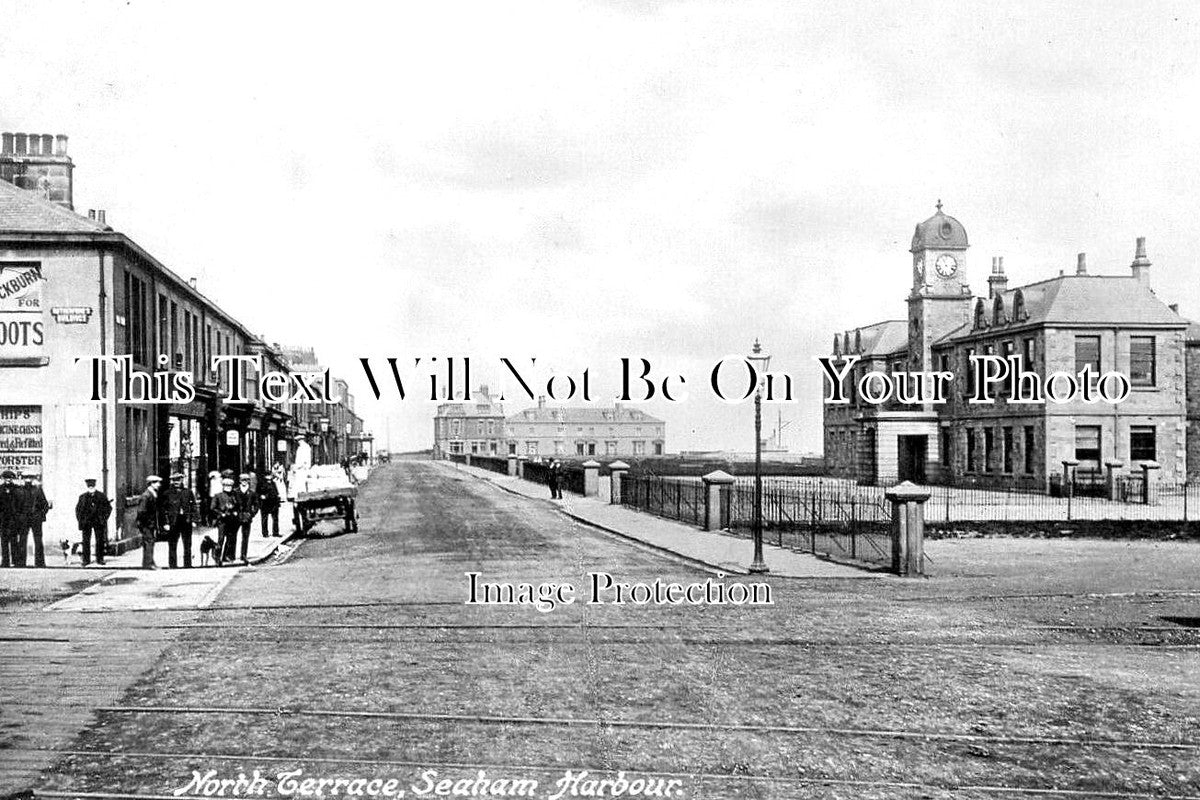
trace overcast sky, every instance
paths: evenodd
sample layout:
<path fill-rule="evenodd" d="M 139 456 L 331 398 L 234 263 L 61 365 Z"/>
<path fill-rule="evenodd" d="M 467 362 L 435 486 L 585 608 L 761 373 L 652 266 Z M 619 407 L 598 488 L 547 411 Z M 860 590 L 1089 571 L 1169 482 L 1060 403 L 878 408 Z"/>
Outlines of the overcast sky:
<path fill-rule="evenodd" d="M 1200 13 L 1194 3 L 907 3 L 882 10 L 874 3 L 596 1 L 336 4 L 0 2 L 0 130 L 69 134 L 77 209 L 106 208 L 109 221 L 270 341 L 309 345 L 352 386 L 368 426 L 397 449 L 432 445 L 431 405 L 370 398 L 357 357 L 472 356 L 475 378 L 498 384 L 500 355 L 577 372 L 589 366 L 597 399 L 613 395 L 620 356 L 649 357 L 659 373 L 683 373 L 692 391 L 687 402 L 646 407 L 668 421 L 668 449 L 753 448 L 752 407 L 722 405 L 707 390 L 707 371 L 725 354 L 746 352 L 757 336 L 774 357 L 772 367 L 795 375 L 802 402 L 783 407 L 785 443 L 794 450 L 820 449 L 820 385 L 812 356 L 827 352 L 834 331 L 903 315 L 911 270 L 908 239 L 938 200 L 968 228 L 973 288 L 984 293 L 991 256 L 1004 255 L 1012 286 L 1056 275 L 1086 250 L 1091 271 L 1127 274 L 1136 236 L 1147 236 L 1153 283 L 1161 297 L 1200 318 L 1200 124 Z"/>

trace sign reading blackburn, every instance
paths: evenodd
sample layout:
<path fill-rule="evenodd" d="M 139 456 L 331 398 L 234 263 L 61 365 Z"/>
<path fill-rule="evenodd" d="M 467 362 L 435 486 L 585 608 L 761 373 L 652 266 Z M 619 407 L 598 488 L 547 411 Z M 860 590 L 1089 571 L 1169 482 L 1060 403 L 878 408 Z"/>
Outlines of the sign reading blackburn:
<path fill-rule="evenodd" d="M 44 281 L 40 264 L 35 262 L 0 262 L 0 360 L 22 360 L 41 357 L 43 353 L 44 331 L 42 300 L 42 288 Z"/>

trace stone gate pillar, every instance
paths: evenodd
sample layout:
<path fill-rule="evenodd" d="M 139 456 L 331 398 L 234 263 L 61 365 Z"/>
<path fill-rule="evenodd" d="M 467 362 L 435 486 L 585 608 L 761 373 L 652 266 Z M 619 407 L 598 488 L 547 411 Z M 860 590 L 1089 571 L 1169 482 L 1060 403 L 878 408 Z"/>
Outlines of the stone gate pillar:
<path fill-rule="evenodd" d="M 620 505 L 622 501 L 621 484 L 621 479 L 627 472 L 630 468 L 628 464 L 619 460 L 609 464 L 610 474 L 610 500 L 611 504 Z"/>
<path fill-rule="evenodd" d="M 929 490 L 907 481 L 885 490 L 885 496 L 892 504 L 892 571 L 899 575 L 911 577 L 923 575 L 924 505 L 932 495 Z"/>
<path fill-rule="evenodd" d="M 724 505 L 723 501 L 729 494 L 734 481 L 734 477 L 720 470 L 702 476 L 702 481 L 705 486 L 705 522 L 704 529 L 709 532 L 722 529 L 722 515 L 721 511 Z"/>

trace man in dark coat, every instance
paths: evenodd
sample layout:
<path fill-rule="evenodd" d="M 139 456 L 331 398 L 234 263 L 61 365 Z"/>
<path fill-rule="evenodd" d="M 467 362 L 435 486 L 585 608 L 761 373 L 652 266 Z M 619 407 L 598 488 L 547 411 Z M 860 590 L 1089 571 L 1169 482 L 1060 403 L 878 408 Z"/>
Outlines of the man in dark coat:
<path fill-rule="evenodd" d="M 173 569 L 178 567 L 176 550 L 177 544 L 182 543 L 184 568 L 190 568 L 192 564 L 191 552 L 193 525 L 197 517 L 197 501 L 194 492 L 182 482 L 184 477 L 181 473 L 175 473 L 171 476 L 171 482 L 163 496 L 163 524 L 167 535 L 169 567 Z"/>
<path fill-rule="evenodd" d="M 160 476 L 151 475 L 146 478 L 147 487 L 140 497 L 136 519 L 136 524 L 141 536 L 143 553 L 142 568 L 150 570 L 157 569 L 154 560 L 154 551 L 156 539 L 161 525 L 160 515 L 162 514 L 160 495 L 162 480 Z"/>
<path fill-rule="evenodd" d="M 31 533 L 33 538 L 35 567 L 45 567 L 43 540 L 43 527 L 50 505 L 41 486 L 35 482 L 35 475 L 25 474 L 23 486 L 18 487 L 16 520 L 17 524 L 15 557 L 17 566 L 26 566 L 28 539 Z"/>
<path fill-rule="evenodd" d="M 549 465 L 547 471 L 547 483 L 550 490 L 552 499 L 558 499 L 562 498 L 560 484 L 562 479 L 561 464 L 556 458 Z"/>
<path fill-rule="evenodd" d="M 241 540 L 240 557 L 243 562 L 248 564 L 248 544 L 250 536 L 252 520 L 259 509 L 259 500 L 257 495 L 251 488 L 251 476 L 247 473 L 242 473 L 239 477 L 239 485 L 238 489 L 240 506 L 239 511 L 239 516 L 242 536 Z"/>
<path fill-rule="evenodd" d="M 265 473 L 258 478 L 258 494 L 260 506 L 261 532 L 264 538 L 268 537 L 268 516 L 271 520 L 272 536 L 279 537 L 279 513 L 281 501 L 277 485 L 271 474 Z"/>
<path fill-rule="evenodd" d="M 240 523 L 240 507 L 239 496 L 234 490 L 234 480 L 230 477 L 222 477 L 222 491 L 213 497 L 210 502 L 210 509 L 218 529 L 218 542 L 215 556 L 218 567 L 222 565 L 226 559 L 232 560 L 234 548 Z"/>
<path fill-rule="evenodd" d="M 0 476 L 0 541 L 0 567 L 8 567 L 15 566 L 16 560 L 15 552 L 16 548 L 18 489 L 14 482 L 15 474 L 10 470 L 5 470 Z"/>
<path fill-rule="evenodd" d="M 96 550 L 96 562 L 103 567 L 105 563 L 107 521 L 112 511 L 112 504 L 102 491 L 96 488 L 97 479 L 89 478 L 84 481 L 88 489 L 78 498 L 75 512 L 82 539 L 82 565 L 87 566 L 91 560 L 91 540 L 94 534 Z"/>

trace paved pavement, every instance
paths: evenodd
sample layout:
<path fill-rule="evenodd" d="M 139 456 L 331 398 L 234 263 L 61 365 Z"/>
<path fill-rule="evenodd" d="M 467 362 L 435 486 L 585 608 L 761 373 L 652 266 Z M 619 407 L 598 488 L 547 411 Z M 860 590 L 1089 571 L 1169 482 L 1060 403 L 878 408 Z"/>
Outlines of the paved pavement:
<path fill-rule="evenodd" d="M 708 531 L 609 503 L 607 481 L 602 481 L 600 497 L 588 498 L 566 492 L 562 500 L 550 500 L 545 486 L 476 467 L 447 462 L 437 462 L 442 468 L 457 470 L 494 484 L 506 490 L 556 506 L 571 517 L 658 550 L 675 555 L 687 561 L 729 574 L 748 574 L 747 568 L 752 559 L 753 545 L 749 540 Z M 773 576 L 792 578 L 883 578 L 885 573 L 864 570 L 764 543 L 764 560 Z"/>

